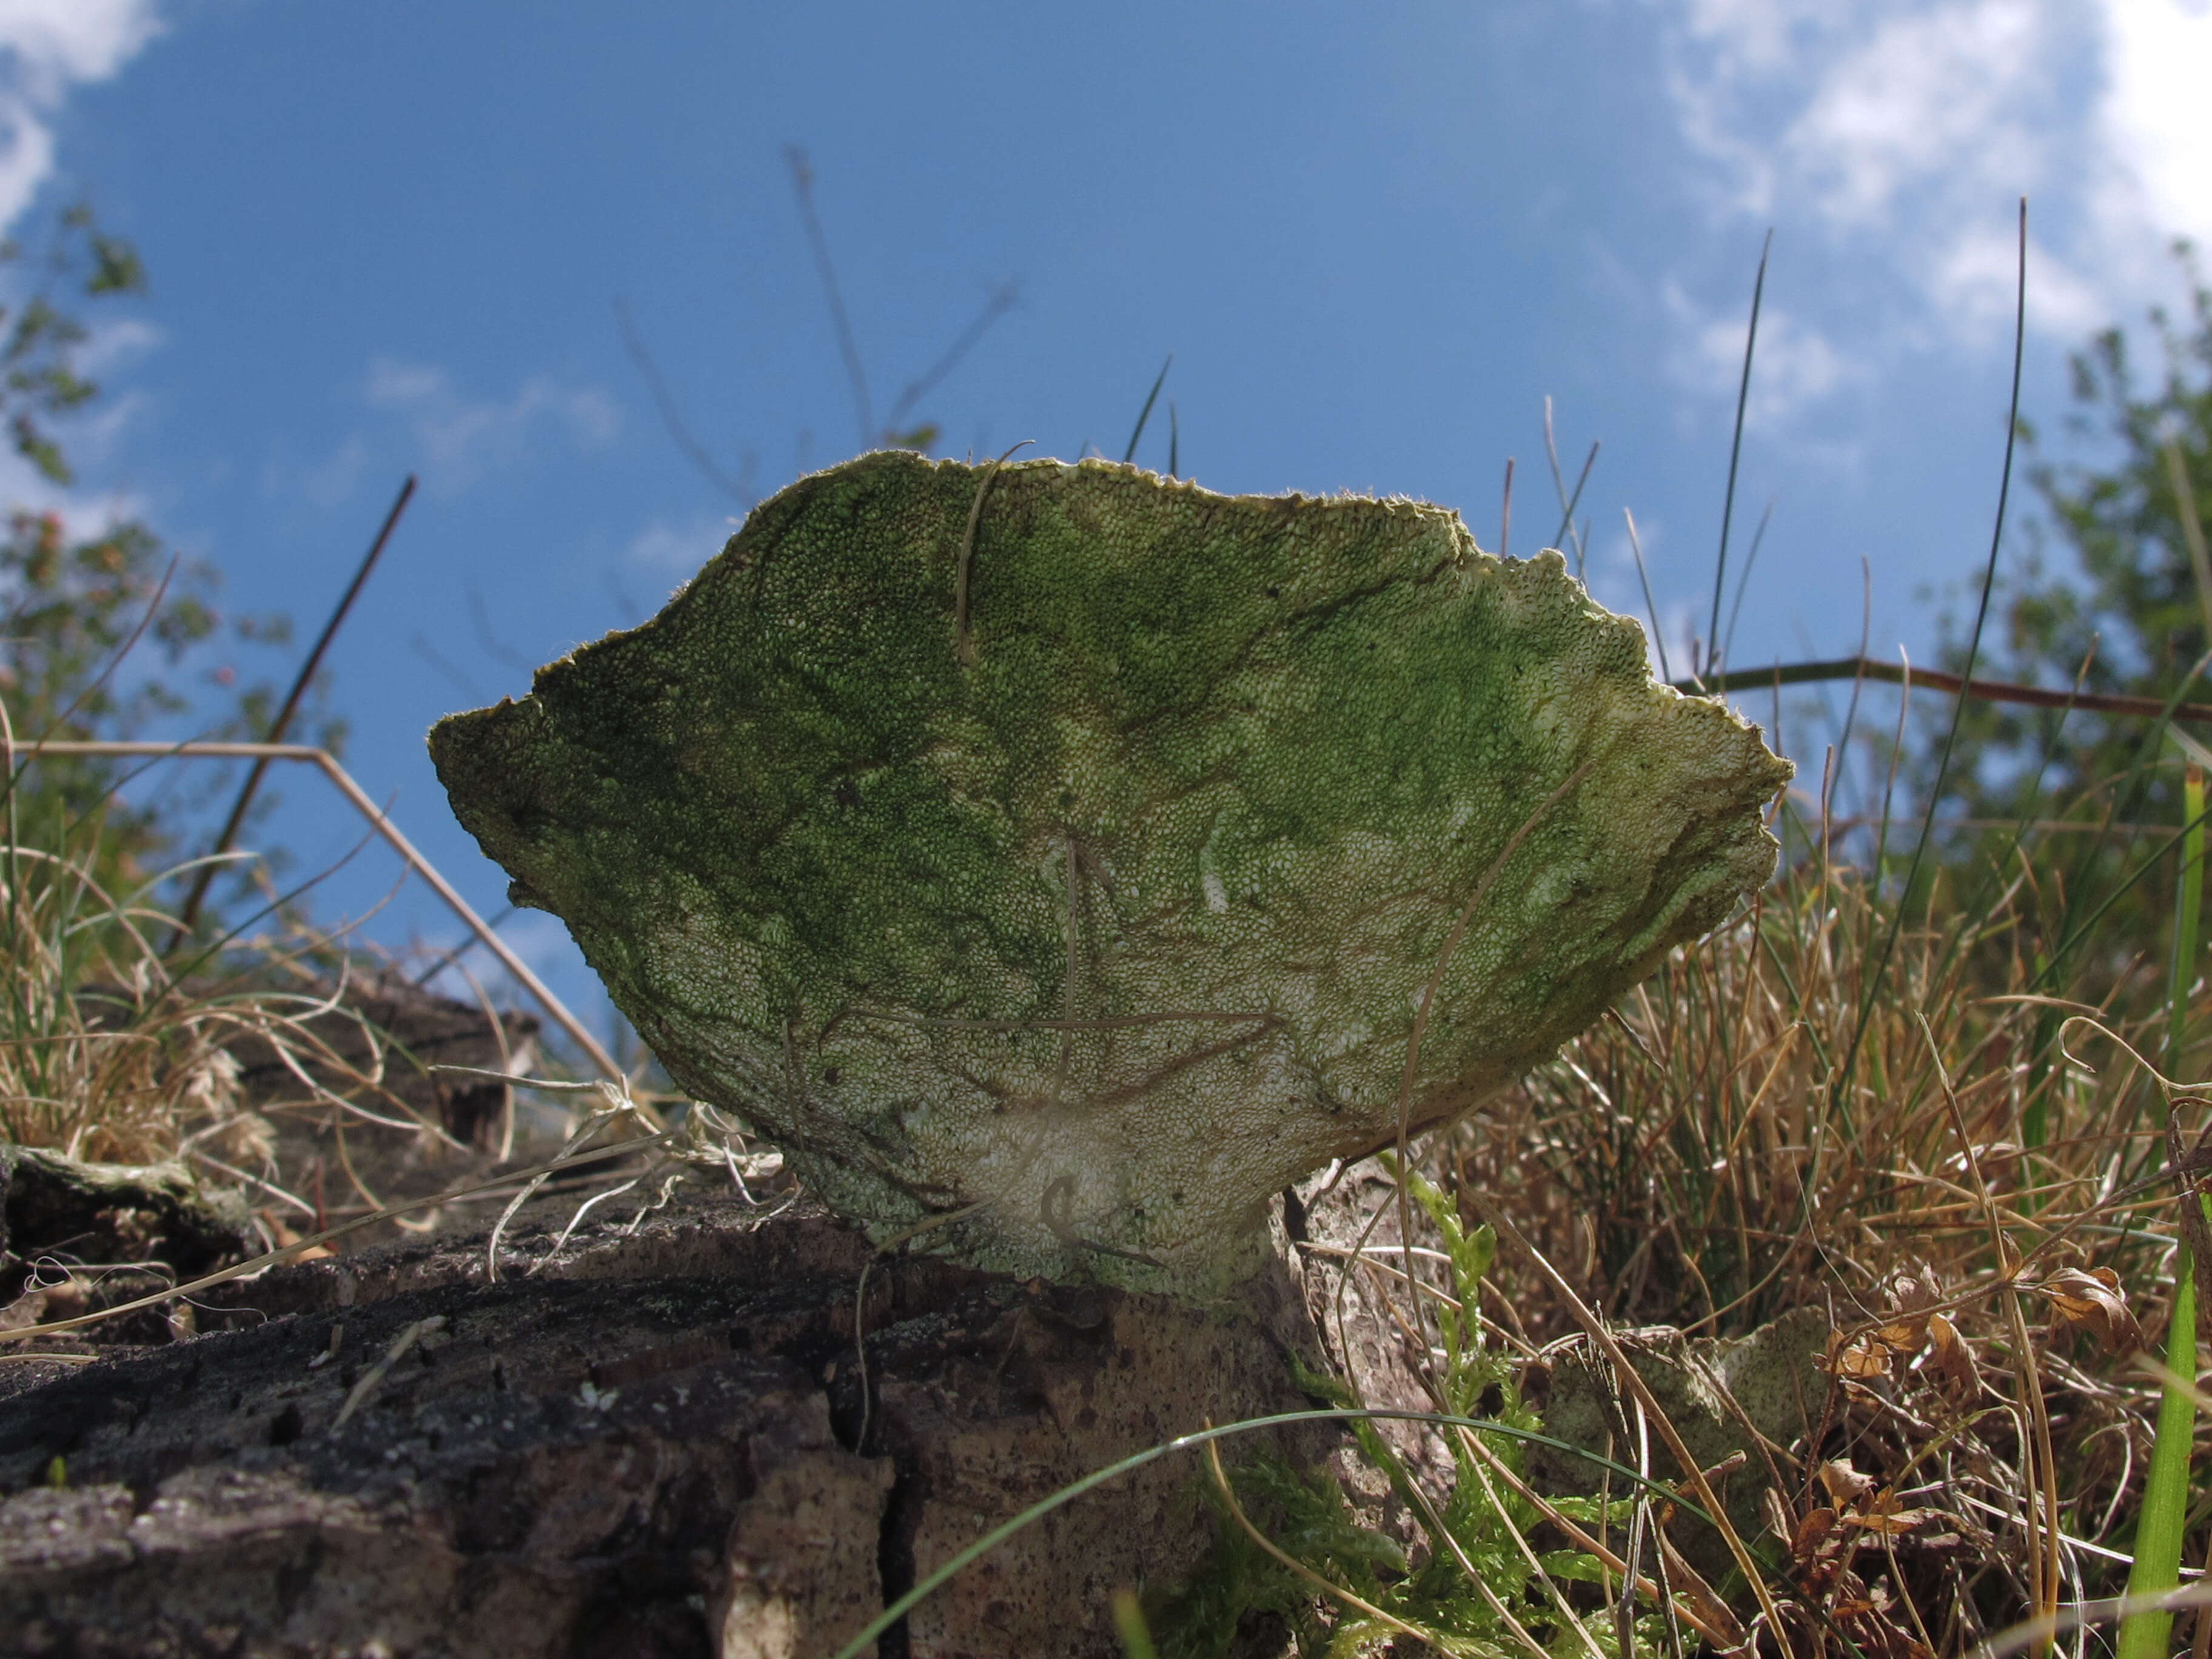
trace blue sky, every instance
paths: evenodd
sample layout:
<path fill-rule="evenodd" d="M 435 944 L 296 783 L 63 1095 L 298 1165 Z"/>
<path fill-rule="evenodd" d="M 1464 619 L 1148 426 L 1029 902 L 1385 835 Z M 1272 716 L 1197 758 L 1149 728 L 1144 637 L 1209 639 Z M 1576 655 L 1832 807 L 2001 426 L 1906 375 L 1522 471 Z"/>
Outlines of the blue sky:
<path fill-rule="evenodd" d="M 857 416 L 783 155 L 802 144 L 878 413 L 1008 283 L 1017 301 L 913 413 L 941 424 L 944 452 L 1120 450 L 1165 356 L 1184 471 L 1220 489 L 1396 492 L 1453 504 L 1494 548 L 1506 459 L 1517 460 L 1511 551 L 1531 552 L 1559 523 L 1541 435 L 1547 395 L 1570 475 L 1594 438 L 1604 445 L 1584 501 L 1593 592 L 1641 616 L 1621 509 L 1635 511 L 1674 653 L 1706 609 L 1745 317 L 1762 234 L 1776 233 L 1741 485 L 1738 534 L 1775 503 L 1734 650 L 1739 665 L 1854 647 L 1867 561 L 1875 649 L 1928 654 L 1935 624 L 1922 589 L 1965 579 L 1984 554 L 2002 444 L 2016 196 L 2035 214 L 2026 412 L 2056 428 L 2068 348 L 2176 291 L 2166 239 L 2212 236 L 2212 125 L 2195 108 L 2212 68 L 2207 0 L 1570 0 L 1539 6 L 1123 6 L 290 3 L 257 0 L 0 0 L 0 217 L 18 227 L 81 195 L 143 250 L 153 290 L 94 345 L 111 398 L 76 437 L 82 481 L 63 495 L 0 470 L 0 493 L 94 520 L 125 510 L 222 568 L 238 599 L 318 625 L 407 471 L 424 486 L 330 662 L 356 777 L 482 908 L 498 908 L 504 882 L 451 821 L 422 750 L 434 719 L 526 687 L 529 666 L 647 613 L 720 545 L 743 507 L 678 452 L 617 322 L 623 305 L 692 432 L 722 472 L 763 493 L 861 447 Z M 274 831 L 312 868 L 359 834 L 312 781 L 291 779 Z M 453 922 L 410 886 L 371 924 L 386 942 L 453 938 Z M 590 982 L 550 918 L 525 917 L 514 937 L 580 1000 Z M 364 855 L 325 891 L 331 915 L 373 904 L 392 877 Z M 1165 464 L 1164 406 L 1139 459 Z M 1818 774 L 1820 732 L 1784 734 Z"/>

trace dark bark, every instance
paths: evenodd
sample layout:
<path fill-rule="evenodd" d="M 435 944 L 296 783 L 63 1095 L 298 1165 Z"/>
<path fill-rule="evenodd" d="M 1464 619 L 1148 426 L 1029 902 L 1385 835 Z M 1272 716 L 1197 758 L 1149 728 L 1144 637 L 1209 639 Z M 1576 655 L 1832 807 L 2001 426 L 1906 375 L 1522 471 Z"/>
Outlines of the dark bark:
<path fill-rule="evenodd" d="M 0 1653 L 90 1656 L 827 1655 L 907 1584 L 997 1522 L 1086 1472 L 1200 1424 L 1301 1407 L 1287 1355 L 1321 1360 L 1298 1275 L 1279 1262 L 1232 1304 L 1205 1310 L 1106 1289 L 1018 1282 L 924 1260 L 878 1260 L 867 1281 L 867 1402 L 852 1339 L 865 1241 L 804 1203 L 771 1218 L 730 1198 L 664 1209 L 625 1237 L 616 1217 L 550 1255 L 562 1209 L 511 1231 L 499 1284 L 486 1284 L 483 1238 L 428 1240 L 283 1270 L 204 1299 L 200 1336 L 76 1369 L 1 1363 L 0 1495 Z M 1113 1589 L 1174 1584 L 1201 1559 L 1212 1531 L 1194 1460 L 1163 1460 L 1066 1508 L 968 1571 L 884 1640 L 884 1655 L 1115 1655 L 1106 1606 Z M 1276 1442 L 1302 1462 L 1329 1455 L 1332 1436 Z"/>
<path fill-rule="evenodd" d="M 185 1275 L 196 1274 L 251 1254 L 259 1247 L 243 1201 L 233 1192 L 203 1188 L 193 1173 L 180 1163 L 130 1165 L 84 1163 L 51 1151 L 0 1142 L 0 1264 L 65 1251 L 81 1260 L 88 1244 L 97 1260 L 155 1260 Z M 0 1306 L 12 1299 L 10 1288 L 0 1285 Z"/>

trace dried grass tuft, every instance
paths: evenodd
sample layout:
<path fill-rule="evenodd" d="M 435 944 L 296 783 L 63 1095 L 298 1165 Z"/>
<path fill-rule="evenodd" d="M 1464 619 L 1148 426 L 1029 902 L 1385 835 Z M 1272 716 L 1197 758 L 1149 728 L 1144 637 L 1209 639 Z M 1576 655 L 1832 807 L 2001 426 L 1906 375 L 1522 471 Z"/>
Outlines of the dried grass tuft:
<path fill-rule="evenodd" d="M 2050 899 L 2025 855 L 2011 884 L 1962 901 L 1946 879 L 1905 906 L 1866 872 L 1831 862 L 1817 825 L 1780 879 L 1729 927 L 1683 951 L 1554 1062 L 1430 1148 L 1429 1166 L 1471 1212 L 1510 1216 L 1561 1280 L 1549 1283 L 1528 1256 L 1501 1258 L 1490 1284 L 1535 1342 L 1575 1331 L 1579 1299 L 1618 1329 L 1662 1323 L 1705 1335 L 1738 1335 L 1793 1308 L 1823 1309 L 1832 1331 L 1820 1364 L 1830 1381 L 1818 1434 L 1801 1447 L 1761 1547 L 1793 1651 L 1832 1647 L 1839 1632 L 1869 1653 L 1958 1652 L 2057 1604 L 2117 1592 L 2124 1578 L 2157 1396 L 2140 1352 L 2166 1325 L 2179 1241 L 2164 1096 L 2128 1048 L 2156 1054 L 2166 1023 L 2161 965 L 2152 953 L 2102 959 L 2094 1003 L 2049 989 Z M 2209 1103 L 2179 1093 L 2185 1134 Z M 2212 1028 L 2198 984 L 2187 1027 Z M 1894 927 L 1887 973 L 1870 975 Z M 2188 1048 L 2166 1068 L 2194 1074 Z"/>

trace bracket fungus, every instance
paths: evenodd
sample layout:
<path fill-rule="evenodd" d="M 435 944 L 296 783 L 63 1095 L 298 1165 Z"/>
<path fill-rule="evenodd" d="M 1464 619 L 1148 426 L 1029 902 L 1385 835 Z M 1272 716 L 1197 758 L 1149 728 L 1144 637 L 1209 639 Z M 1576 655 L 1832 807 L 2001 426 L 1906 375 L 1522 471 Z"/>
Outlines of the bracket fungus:
<path fill-rule="evenodd" d="M 882 452 L 802 479 L 769 501 L 658 617 L 538 671 L 530 696 L 441 721 L 429 747 L 459 818 L 514 878 L 514 901 L 555 912 L 678 1086 L 746 1120 L 830 1206 L 884 1241 L 912 1231 L 981 1267 L 1207 1297 L 1257 1264 L 1269 1196 L 1310 1172 L 1460 1115 L 1552 1054 L 1680 943 L 1711 928 L 1772 872 L 1778 849 L 1762 813 L 1791 770 L 1727 707 L 1656 683 L 1638 625 L 1595 605 L 1554 551 L 1522 562 L 1485 555 L 1451 511 L 1406 500 L 1231 497 L 1102 461 L 975 467 Z"/>

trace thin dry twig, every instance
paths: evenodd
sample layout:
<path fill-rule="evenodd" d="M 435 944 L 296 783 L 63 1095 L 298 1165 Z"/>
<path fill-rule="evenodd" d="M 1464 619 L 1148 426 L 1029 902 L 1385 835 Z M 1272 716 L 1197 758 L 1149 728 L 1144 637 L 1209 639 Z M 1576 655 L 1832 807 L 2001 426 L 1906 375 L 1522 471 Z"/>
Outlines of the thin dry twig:
<path fill-rule="evenodd" d="M 356 1381 L 331 1423 L 329 1432 L 334 1434 L 343 1427 L 374 1393 L 393 1366 L 426 1335 L 442 1330 L 447 1322 L 447 1316 L 438 1315 L 421 1318 L 407 1325 L 379 1359 Z"/>
<path fill-rule="evenodd" d="M 441 899 L 610 1079 L 622 1079 L 623 1071 L 596 1038 L 486 923 L 326 750 L 310 745 L 195 741 L 174 744 L 130 741 L 46 740 L 27 754 L 128 756 L 285 760 L 315 765 L 371 827 Z"/>

